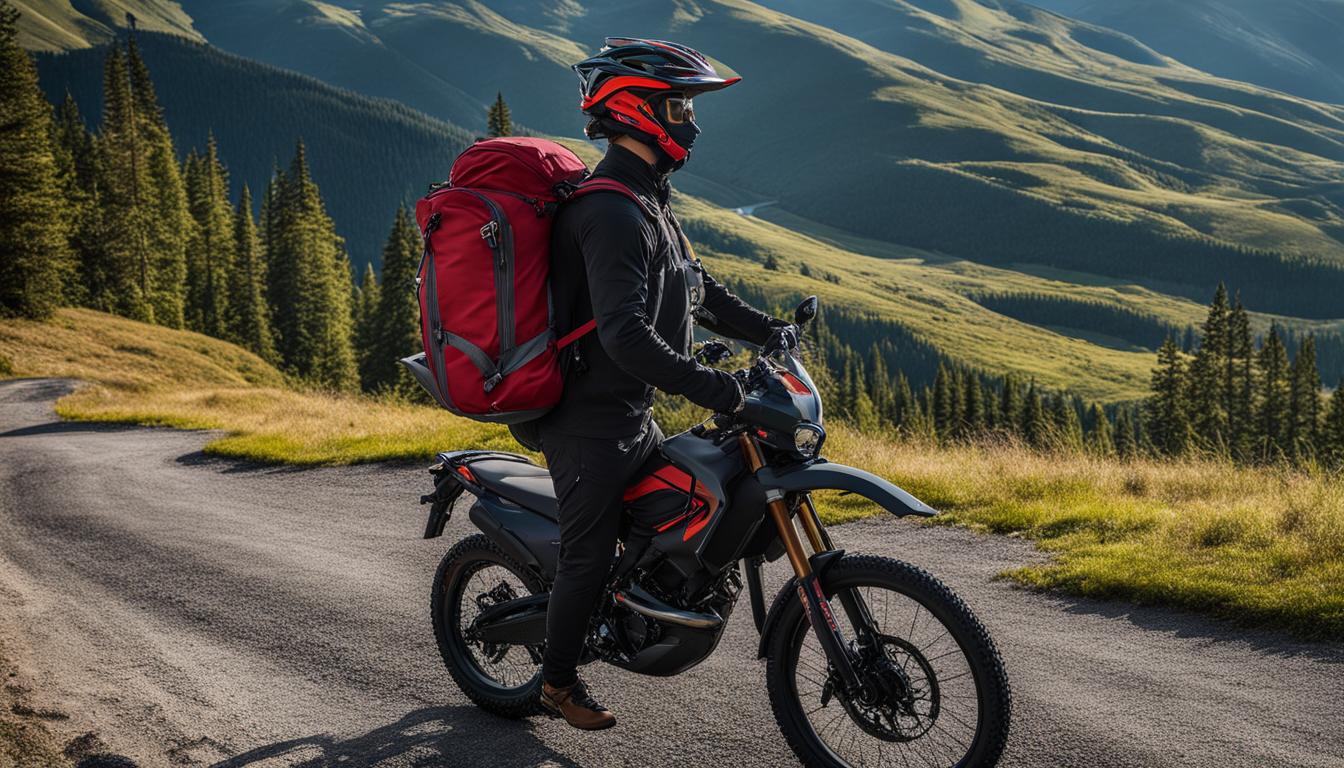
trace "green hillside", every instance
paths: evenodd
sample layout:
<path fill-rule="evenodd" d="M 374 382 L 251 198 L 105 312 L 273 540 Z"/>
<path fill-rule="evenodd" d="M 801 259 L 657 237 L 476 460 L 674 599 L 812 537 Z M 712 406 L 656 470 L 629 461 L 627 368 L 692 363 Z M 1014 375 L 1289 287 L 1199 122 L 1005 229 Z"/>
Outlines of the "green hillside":
<path fill-rule="evenodd" d="M 1111 0 L 1028 0 L 1033 4 L 1063 15 L 1125 32 L 1165 55 L 1218 76 L 1244 81 L 1313 99 L 1344 104 L 1344 18 L 1344 4 L 1337 0 L 1131 0 L 1122 3 Z"/>
<path fill-rule="evenodd" d="M 483 104 L 499 89 L 506 93 L 520 122 L 559 135 L 577 134 L 573 76 L 565 66 L 616 29 L 676 38 L 724 57 L 746 80 L 730 93 L 705 99 L 700 111 L 708 130 L 689 169 L 723 192 L 719 204 L 779 200 L 764 216 L 796 215 L 878 240 L 921 247 L 1001 266 L 1029 264 L 1130 280 L 1199 300 L 1224 279 L 1255 309 L 1316 318 L 1337 318 L 1344 281 L 1344 186 L 1339 181 L 1344 154 L 1344 109 L 1221 79 L 1163 57 L 1128 36 L 1014 2 L 866 0 L 671 3 L 604 0 L 579 4 L 441 2 L 429 7 L 377 2 L 278 2 L 294 17 L 249 13 L 254 4 L 187 1 L 203 32 L 264 61 L 278 61 L 382 95 L 405 89 L 408 79 L 386 65 L 393 53 Z M 324 40 L 311 57 L 283 41 L 316 39 Z M 460 119 L 460 108 L 442 107 L 439 116 Z"/>
<path fill-rule="evenodd" d="M 387 225 L 400 200 L 415 201 L 431 181 L 445 179 L 453 158 L 474 138 L 466 131 L 390 100 L 370 98 L 324 84 L 314 79 L 245 59 L 176 36 L 142 33 L 138 38 L 179 152 L 205 148 L 207 137 L 212 130 L 230 174 L 235 196 L 245 181 L 252 190 L 264 190 L 275 163 L 288 161 L 300 136 L 306 144 L 314 178 L 326 196 L 329 210 L 357 268 L 377 258 L 387 235 Z M 50 100 L 58 103 L 67 89 L 73 94 L 85 119 L 95 126 L 100 120 L 104 47 L 39 56 L 41 83 Z"/>

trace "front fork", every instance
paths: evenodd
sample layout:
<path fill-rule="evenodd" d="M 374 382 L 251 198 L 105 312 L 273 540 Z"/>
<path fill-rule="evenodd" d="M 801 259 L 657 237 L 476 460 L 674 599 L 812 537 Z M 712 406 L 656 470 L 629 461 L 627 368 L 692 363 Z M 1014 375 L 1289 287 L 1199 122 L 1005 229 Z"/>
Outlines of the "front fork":
<path fill-rule="evenodd" d="M 775 524 L 797 579 L 798 592 L 819 642 L 847 691 L 859 691 L 861 683 L 854 669 L 847 643 L 836 621 L 813 564 L 821 565 L 836 552 L 809 496 L 804 493 L 799 516 L 813 553 L 811 558 L 805 556 L 801 541 L 783 494 L 775 488 L 766 495 L 768 511 Z M 843 590 L 838 595 L 852 628 L 870 628 L 872 624 L 867 607 L 855 590 Z M 764 464 L 759 446 L 751 435 L 741 434 L 739 439 L 742 452 L 751 471 L 757 473 Z"/>

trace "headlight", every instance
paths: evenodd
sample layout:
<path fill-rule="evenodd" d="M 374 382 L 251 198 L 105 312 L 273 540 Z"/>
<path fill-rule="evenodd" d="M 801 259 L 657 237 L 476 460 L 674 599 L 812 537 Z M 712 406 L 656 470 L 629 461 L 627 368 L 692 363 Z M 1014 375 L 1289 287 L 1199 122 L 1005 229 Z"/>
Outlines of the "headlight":
<path fill-rule="evenodd" d="M 796 452 L 801 456 L 808 459 L 816 457 L 825 438 L 825 432 L 820 426 L 813 424 L 801 424 L 794 431 L 794 444 Z"/>

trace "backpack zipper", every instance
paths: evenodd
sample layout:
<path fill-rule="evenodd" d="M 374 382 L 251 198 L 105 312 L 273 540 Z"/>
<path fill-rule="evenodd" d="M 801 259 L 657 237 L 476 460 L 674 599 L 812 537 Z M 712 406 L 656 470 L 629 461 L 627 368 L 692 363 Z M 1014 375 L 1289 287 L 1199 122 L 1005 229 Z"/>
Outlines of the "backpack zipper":
<path fill-rule="evenodd" d="M 447 403 L 446 388 L 446 363 L 444 357 L 442 327 L 438 306 L 437 283 L 432 249 L 430 243 L 432 234 L 437 228 L 441 220 L 441 213 L 436 211 L 428 218 L 423 234 L 423 249 L 421 271 L 426 282 L 425 290 L 428 296 L 429 314 L 428 322 L 434 346 L 429 347 L 431 375 L 440 391 L 434 394 L 441 403 Z"/>
<path fill-rule="evenodd" d="M 512 230 L 504 213 L 495 202 L 485 195 L 468 188 L 455 188 L 481 200 L 491 214 L 491 221 L 481 227 L 480 234 L 493 254 L 492 262 L 495 280 L 498 332 L 500 341 L 499 356 L 501 360 L 515 345 L 514 306 L 514 275 Z"/>

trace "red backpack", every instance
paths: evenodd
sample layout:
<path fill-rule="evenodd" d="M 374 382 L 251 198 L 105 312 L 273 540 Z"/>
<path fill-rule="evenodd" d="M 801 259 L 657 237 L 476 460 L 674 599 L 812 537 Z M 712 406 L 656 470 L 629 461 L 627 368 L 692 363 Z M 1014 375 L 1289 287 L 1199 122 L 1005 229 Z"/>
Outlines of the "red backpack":
<path fill-rule="evenodd" d="M 437 184 L 416 205 L 416 217 L 422 233 L 423 255 L 416 279 L 424 353 L 401 360 L 441 406 L 459 415 L 482 421 L 513 424 L 538 418 L 558 402 L 564 385 L 558 363 L 558 351 L 596 327 L 592 320 L 557 341 L 550 314 L 549 282 L 551 228 L 559 203 L 589 192 L 604 190 L 627 194 L 649 217 L 654 215 L 629 188 L 611 179 L 584 180 L 588 172 L 583 162 L 567 148 L 548 140 L 520 136 L 477 141 L 454 160 L 448 182 Z"/>

